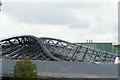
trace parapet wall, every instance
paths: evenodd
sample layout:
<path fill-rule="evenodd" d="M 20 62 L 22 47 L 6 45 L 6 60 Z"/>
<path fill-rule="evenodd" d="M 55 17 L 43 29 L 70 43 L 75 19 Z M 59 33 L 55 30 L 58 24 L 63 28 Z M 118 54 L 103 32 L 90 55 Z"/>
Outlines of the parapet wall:
<path fill-rule="evenodd" d="M 104 63 L 94 64 L 90 63 L 76 62 L 72 62 L 56 61 L 44 61 L 34 60 L 36 61 L 32 61 L 36 64 L 38 73 L 42 76 L 57 77 L 75 78 L 118 78 L 118 65 L 111 63 Z M 9 76 L 9 73 L 12 73 L 14 68 L 14 66 L 16 62 L 15 60 L 2 60 L 2 70 L 4 74 Z"/>

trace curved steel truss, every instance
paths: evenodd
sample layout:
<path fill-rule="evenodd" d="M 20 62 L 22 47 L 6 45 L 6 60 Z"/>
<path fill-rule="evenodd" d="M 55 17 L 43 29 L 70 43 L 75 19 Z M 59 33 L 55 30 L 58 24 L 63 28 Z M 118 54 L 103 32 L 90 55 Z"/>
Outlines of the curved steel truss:
<path fill-rule="evenodd" d="M 14 37 L 6 39 L 0 41 L 0 44 L 2 48 L 0 51 L 2 56 L 2 58 L 19 59 L 23 56 L 22 55 L 28 56 L 30 58 L 34 60 L 38 60 L 57 61 L 61 60 L 66 61 L 71 61 L 88 62 L 114 62 L 116 55 L 115 55 L 111 53 L 106 52 L 91 48 L 87 47 L 83 45 L 79 45 L 74 43 L 70 43 L 62 40 L 49 38 L 41 37 L 43 38 L 38 38 L 34 36 L 17 36 L 19 37 Z"/>

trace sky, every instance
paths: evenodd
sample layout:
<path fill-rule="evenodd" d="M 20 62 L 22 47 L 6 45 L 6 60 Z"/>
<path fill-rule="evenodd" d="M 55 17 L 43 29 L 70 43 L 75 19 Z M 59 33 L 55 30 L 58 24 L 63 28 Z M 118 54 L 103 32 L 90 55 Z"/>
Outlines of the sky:
<path fill-rule="evenodd" d="M 1 8 L 2 9 L 0 13 L 0 39 L 3 39 L 15 36 L 24 35 L 33 35 L 39 37 L 50 37 L 60 39 L 71 42 L 86 42 L 86 40 L 93 40 L 93 42 L 112 42 L 113 44 L 117 44 L 118 42 L 118 2 L 109 0 L 110 1 L 106 0 L 93 0 L 92 2 L 89 0 L 79 0 L 81 1 L 74 0 L 70 0 L 68 3 L 68 0 L 61 1 L 59 0 L 58 1 L 52 0 L 50 1 L 46 0 L 42 1 L 44 0 L 37 1 L 39 0 L 32 0 L 28 1 L 26 0 L 22 1 L 18 0 L 18 1 L 13 0 L 9 1 L 5 0 L 0 2 L 4 3 L 3 4 Z"/>

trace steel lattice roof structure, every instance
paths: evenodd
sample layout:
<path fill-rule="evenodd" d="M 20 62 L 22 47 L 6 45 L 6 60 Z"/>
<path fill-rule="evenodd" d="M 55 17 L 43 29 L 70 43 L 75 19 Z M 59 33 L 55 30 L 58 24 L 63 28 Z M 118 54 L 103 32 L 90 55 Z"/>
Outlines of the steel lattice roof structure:
<path fill-rule="evenodd" d="M 1 39 L 0 44 L 2 48 L 0 51 L 2 56 L 2 58 L 16 59 L 20 59 L 23 55 L 28 57 L 33 60 L 50 61 L 70 61 L 87 62 L 114 62 L 116 55 L 112 53 L 103 51 L 96 49 L 91 48 L 86 46 L 74 43 L 72 43 L 58 39 L 49 38 L 43 37 L 39 38 L 31 35 L 25 35 L 21 36 L 13 37 L 6 39 L 2 40 Z"/>
<path fill-rule="evenodd" d="M 0 12 L 1 10 L 1 6 L 2 4 L 0 0 L 0 2 Z"/>

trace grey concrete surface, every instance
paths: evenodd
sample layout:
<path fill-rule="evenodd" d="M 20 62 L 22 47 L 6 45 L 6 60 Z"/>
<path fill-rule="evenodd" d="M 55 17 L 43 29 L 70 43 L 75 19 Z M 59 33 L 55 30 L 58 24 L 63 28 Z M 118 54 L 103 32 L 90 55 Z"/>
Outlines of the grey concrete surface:
<path fill-rule="evenodd" d="M 35 60 L 37 61 L 32 61 L 36 64 L 38 73 L 42 76 L 56 77 L 60 77 L 75 78 L 118 78 L 118 71 L 119 73 L 118 65 L 113 63 L 101 63 L 97 64 L 89 63 L 76 62 L 72 62 L 56 61 L 41 61 Z M 14 66 L 16 62 L 15 60 L 1 60 L 2 62 L 2 73 L 4 73 L 6 75 L 13 72 Z"/>

